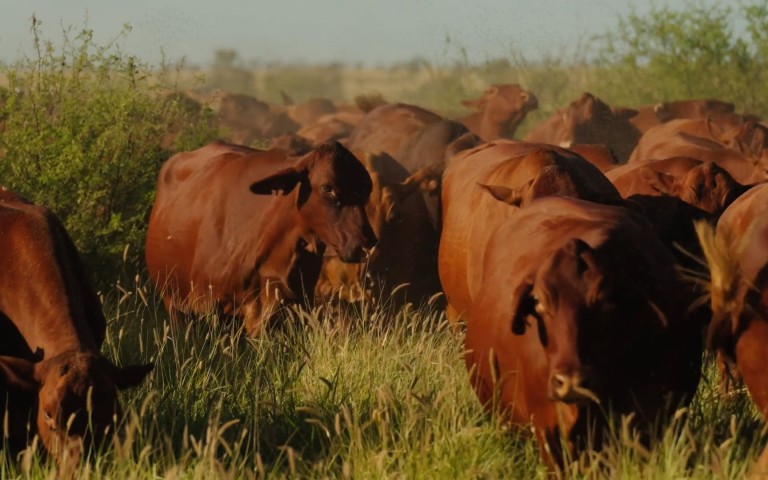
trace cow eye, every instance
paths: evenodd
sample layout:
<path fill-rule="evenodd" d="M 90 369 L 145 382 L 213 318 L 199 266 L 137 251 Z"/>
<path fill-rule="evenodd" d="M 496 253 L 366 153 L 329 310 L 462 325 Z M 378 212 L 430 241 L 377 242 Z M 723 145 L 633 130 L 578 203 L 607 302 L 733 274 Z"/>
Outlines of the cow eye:
<path fill-rule="evenodd" d="M 324 185 L 321 185 L 320 189 L 322 193 L 329 194 L 333 192 L 333 188 L 331 185 L 327 184 L 322 184 Z"/>
<path fill-rule="evenodd" d="M 52 417 L 50 413 L 46 410 L 43 411 L 44 419 L 47 421 L 52 421 Z"/>

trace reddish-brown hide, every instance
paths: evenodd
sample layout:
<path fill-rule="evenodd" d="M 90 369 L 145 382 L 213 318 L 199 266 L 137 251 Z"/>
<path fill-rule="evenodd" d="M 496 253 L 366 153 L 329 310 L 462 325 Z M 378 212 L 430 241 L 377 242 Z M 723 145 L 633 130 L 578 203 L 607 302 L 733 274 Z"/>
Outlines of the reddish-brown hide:
<path fill-rule="evenodd" d="M 48 209 L 30 203 L 2 188 L 0 196 L 0 331 L 3 335 L 0 350 L 0 391 L 4 402 L 8 394 L 10 410 L 16 415 L 8 419 L 11 432 L 23 438 L 10 438 L 12 447 L 24 442 L 24 432 L 28 416 L 33 415 L 33 427 L 48 451 L 58 458 L 66 448 L 71 453 L 79 452 L 83 441 L 98 440 L 108 431 L 114 432 L 114 423 L 121 413 L 116 391 L 140 383 L 151 369 L 152 364 L 119 368 L 98 353 L 105 336 L 106 325 L 99 300 L 91 285 L 74 245 L 62 225 Z M 16 399 L 34 399 L 32 404 L 21 405 Z"/>
<path fill-rule="evenodd" d="M 370 174 L 373 186 L 366 212 L 379 242 L 368 260 L 365 264 L 344 264 L 337 257 L 325 256 L 317 293 L 324 298 L 338 297 L 348 301 L 354 301 L 369 295 L 389 306 L 400 306 L 407 302 L 418 304 L 423 303 L 440 291 L 437 269 L 438 234 L 433 227 L 423 199 L 420 193 L 420 180 L 417 175 L 410 175 L 406 169 L 391 157 L 383 153 L 375 154 L 355 152 Z M 367 293 L 369 282 L 372 289 Z"/>
<path fill-rule="evenodd" d="M 243 318 L 246 330 L 253 335 L 257 334 L 282 300 L 293 301 L 311 300 L 326 247 L 330 247 L 344 262 L 363 261 L 364 250 L 377 242 L 364 210 L 372 188 L 370 177 L 364 167 L 348 150 L 338 143 L 321 145 L 296 161 L 281 150 L 262 151 L 215 141 L 200 149 L 175 155 L 161 169 L 155 201 L 150 217 L 146 248 L 148 271 L 162 293 L 169 310 L 204 312 L 214 308 L 227 315 Z"/>
<path fill-rule="evenodd" d="M 489 86 L 480 98 L 462 101 L 463 105 L 476 109 L 475 113 L 456 119 L 456 121 L 462 124 L 471 132 L 477 135 L 485 141 L 492 141 L 498 139 L 512 139 L 517 128 L 529 112 L 538 108 L 538 100 L 534 94 L 524 90 L 517 84 L 499 84 Z"/>
<path fill-rule="evenodd" d="M 687 295 L 673 268 L 674 260 L 645 220 L 623 207 L 602 205 L 566 197 L 548 197 L 535 200 L 498 225 L 488 241 L 479 282 L 468 316 L 465 358 L 477 396 L 488 409 L 495 409 L 514 425 L 532 424 L 544 459 L 552 466 L 562 464 L 561 434 L 574 454 L 586 446 L 592 422 L 603 423 L 603 411 L 617 414 L 636 413 L 637 426 L 647 428 L 668 405 L 674 408 L 691 398 L 699 378 L 701 339 L 686 317 Z M 600 441 L 601 428 L 595 429 L 593 440 Z"/>
<path fill-rule="evenodd" d="M 612 111 L 609 106 L 593 95 L 584 93 L 566 108 L 556 112 L 548 119 L 523 138 L 527 141 L 553 144 L 566 148 L 576 144 L 602 144 L 609 148 L 616 156 L 619 163 L 626 162 L 640 137 L 640 131 L 628 121 L 637 111 L 631 110 Z"/>
<path fill-rule="evenodd" d="M 597 168 L 573 152 L 549 145 L 500 140 L 463 151 L 452 158 L 445 172 L 442 196 L 443 210 L 443 224 L 438 261 L 440 279 L 449 304 L 449 319 L 454 320 L 468 309 L 477 291 L 482 273 L 482 260 L 488 239 L 499 223 L 517 213 L 518 208 L 538 197 L 549 195 L 567 195 L 601 202 L 620 203 L 621 197 L 613 186 Z"/>
<path fill-rule="evenodd" d="M 633 195 L 674 196 L 693 206 L 718 216 L 737 198 L 750 188 L 749 186 L 738 183 L 726 170 L 711 162 L 704 162 L 688 157 L 674 157 L 641 164 L 627 164 L 609 171 L 605 174 L 613 183 L 625 199 Z"/>

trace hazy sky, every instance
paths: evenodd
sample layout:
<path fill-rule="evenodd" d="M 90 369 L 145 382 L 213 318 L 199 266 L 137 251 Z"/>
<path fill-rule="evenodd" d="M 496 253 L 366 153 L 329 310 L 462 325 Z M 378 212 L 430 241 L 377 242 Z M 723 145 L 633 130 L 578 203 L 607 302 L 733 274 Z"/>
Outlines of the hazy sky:
<path fill-rule="evenodd" d="M 19 0 L 0 0 L 0 60 L 8 61 L 31 51 L 32 39 L 29 28 L 33 13 L 41 20 L 45 36 L 55 40 L 60 39 L 61 24 L 81 27 L 86 19 L 100 42 L 119 34 L 122 24 L 131 24 L 133 31 L 123 43 L 125 50 L 149 62 L 157 62 L 162 48 L 169 57 L 175 59 L 185 56 L 193 65 L 211 62 L 215 48 L 234 48 L 244 60 L 324 63 L 329 61 L 385 63 L 421 56 L 433 62 L 452 61 L 459 58 L 462 47 L 473 62 L 506 55 L 514 49 L 531 58 L 575 47 L 581 41 L 611 29 L 620 14 L 631 11 L 646 12 L 655 4 L 682 8 L 688 0 L 435 0 Z M 738 5 L 738 0 L 719 0 L 719 4 Z"/>

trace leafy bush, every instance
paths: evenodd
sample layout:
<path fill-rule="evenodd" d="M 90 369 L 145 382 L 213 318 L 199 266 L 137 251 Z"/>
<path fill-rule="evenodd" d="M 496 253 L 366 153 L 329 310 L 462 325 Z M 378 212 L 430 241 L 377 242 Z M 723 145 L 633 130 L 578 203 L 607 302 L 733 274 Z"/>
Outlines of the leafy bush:
<path fill-rule="evenodd" d="M 127 26 L 116 39 L 104 46 L 95 45 L 92 30 L 64 30 L 62 48 L 57 49 L 52 41 L 41 39 L 39 24 L 33 23 L 35 54 L 3 69 L 8 83 L 5 102 L 0 102 L 0 118 L 4 119 L 0 139 L 0 179 L 5 186 L 40 204 L 47 205 L 60 216 L 86 259 L 97 273 L 111 272 L 120 265 L 122 253 L 129 245 L 134 265 L 143 243 L 148 213 L 153 200 L 156 178 L 160 165 L 174 150 L 194 148 L 214 137 L 215 129 L 205 108 L 190 112 L 189 105 L 168 95 L 170 68 L 154 71 L 134 57 L 122 53 L 117 41 L 131 30 Z M 180 132 L 173 139 L 167 135 L 173 130 Z"/>
<path fill-rule="evenodd" d="M 760 114 L 768 114 L 768 100 L 763 93 L 765 83 L 768 78 L 768 2 L 761 0 L 750 4 L 742 4 L 739 10 L 720 5 L 689 2 L 683 10 L 676 10 L 670 7 L 654 7 L 646 16 L 633 12 L 619 19 L 616 30 L 595 38 L 595 49 L 598 55 L 597 67 L 593 73 L 595 89 L 616 102 L 624 104 L 640 104 L 689 98 L 716 98 L 734 102 L 739 110 Z M 746 35 L 738 35 L 734 28 L 738 21 L 746 26 Z"/>

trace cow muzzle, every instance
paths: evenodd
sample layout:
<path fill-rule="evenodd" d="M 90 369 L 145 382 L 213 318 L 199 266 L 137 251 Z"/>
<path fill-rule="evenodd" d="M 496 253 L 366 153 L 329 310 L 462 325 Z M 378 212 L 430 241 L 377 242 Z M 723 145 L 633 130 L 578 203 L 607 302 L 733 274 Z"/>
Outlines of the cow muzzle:
<path fill-rule="evenodd" d="M 553 373 L 550 378 L 549 391 L 549 395 L 550 399 L 567 403 L 583 403 L 594 402 L 599 404 L 600 400 L 594 392 L 585 386 L 584 379 L 579 371 L 574 373 Z"/>

